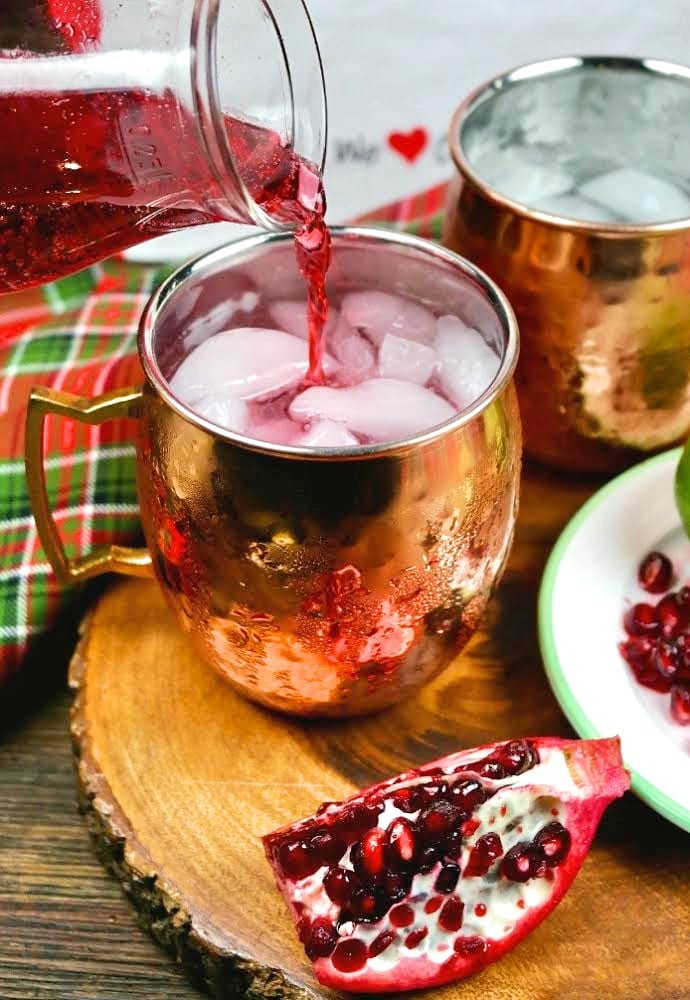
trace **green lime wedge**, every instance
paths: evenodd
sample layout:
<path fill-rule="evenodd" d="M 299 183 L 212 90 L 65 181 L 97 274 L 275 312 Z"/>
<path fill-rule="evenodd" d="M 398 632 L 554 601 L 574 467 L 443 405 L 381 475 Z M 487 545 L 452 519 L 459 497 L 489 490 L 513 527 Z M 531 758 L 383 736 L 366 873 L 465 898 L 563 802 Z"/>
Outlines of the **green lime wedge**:
<path fill-rule="evenodd" d="M 675 491 L 676 505 L 686 532 L 690 537 L 690 440 L 688 440 L 683 451 L 676 471 L 675 482 Z"/>

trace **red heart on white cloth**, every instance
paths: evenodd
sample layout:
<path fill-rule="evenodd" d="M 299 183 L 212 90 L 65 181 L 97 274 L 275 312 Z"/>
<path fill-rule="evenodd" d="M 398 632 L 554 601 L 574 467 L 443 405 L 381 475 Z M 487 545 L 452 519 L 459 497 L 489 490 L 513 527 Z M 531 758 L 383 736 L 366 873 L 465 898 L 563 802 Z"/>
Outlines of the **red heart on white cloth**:
<path fill-rule="evenodd" d="M 388 145 L 410 163 L 415 162 L 427 146 L 429 139 L 429 135 L 426 129 L 422 127 L 418 127 L 406 133 L 394 131 L 387 136 Z"/>

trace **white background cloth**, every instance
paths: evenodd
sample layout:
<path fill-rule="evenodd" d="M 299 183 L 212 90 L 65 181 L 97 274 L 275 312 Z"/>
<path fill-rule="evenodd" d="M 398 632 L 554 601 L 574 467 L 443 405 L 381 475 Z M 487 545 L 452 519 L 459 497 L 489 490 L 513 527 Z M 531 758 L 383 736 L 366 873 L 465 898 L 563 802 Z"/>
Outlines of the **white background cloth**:
<path fill-rule="evenodd" d="M 468 92 L 489 78 L 519 64 L 553 56 L 590 54 L 641 55 L 690 64 L 690 0 L 308 0 L 324 58 L 329 105 L 330 136 L 326 178 L 331 220 L 340 221 L 444 179 L 451 171 L 445 146 L 449 117 Z M 392 132 L 409 133 L 421 127 L 428 138 L 423 150 L 411 164 L 389 147 L 388 138 Z"/>
<path fill-rule="evenodd" d="M 453 173 L 445 144 L 450 115 L 468 92 L 491 77 L 521 63 L 559 55 L 601 54 L 647 56 L 690 64 L 690 0 L 308 0 L 324 59 L 329 105 L 329 148 L 326 177 L 330 221 L 339 222 L 442 180 Z M 166 255 L 186 256 L 233 237 L 232 227 L 220 226 L 165 238 Z M 424 143 L 412 162 L 390 147 L 389 136 L 399 132 L 399 142 Z"/>

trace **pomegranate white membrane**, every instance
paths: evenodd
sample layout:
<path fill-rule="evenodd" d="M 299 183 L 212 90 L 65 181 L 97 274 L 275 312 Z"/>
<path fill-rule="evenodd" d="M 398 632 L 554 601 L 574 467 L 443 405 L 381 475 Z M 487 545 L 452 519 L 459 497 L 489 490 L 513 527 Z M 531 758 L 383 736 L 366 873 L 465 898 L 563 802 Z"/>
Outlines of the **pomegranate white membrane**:
<path fill-rule="evenodd" d="M 191 348 L 170 381 L 173 392 L 188 407 L 218 427 L 258 440 L 286 446 L 343 449 L 404 439 L 442 424 L 476 402 L 496 379 L 501 358 L 480 332 L 458 315 L 436 315 L 427 305 L 398 294 L 362 288 L 331 297 L 328 318 L 324 328 L 323 378 L 319 384 L 309 384 L 309 351 L 306 300 L 267 299 L 256 292 L 246 292 L 238 302 L 226 329 L 206 338 L 186 337 Z"/>

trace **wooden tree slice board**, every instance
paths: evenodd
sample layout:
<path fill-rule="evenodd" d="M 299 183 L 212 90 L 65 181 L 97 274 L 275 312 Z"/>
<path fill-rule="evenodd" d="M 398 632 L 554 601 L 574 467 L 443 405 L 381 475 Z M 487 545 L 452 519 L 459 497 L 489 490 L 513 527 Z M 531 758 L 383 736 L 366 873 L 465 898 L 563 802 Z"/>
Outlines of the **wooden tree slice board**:
<path fill-rule="evenodd" d="M 141 581 L 119 583 L 102 596 L 86 622 L 70 673 L 76 692 L 72 729 L 84 810 L 102 859 L 121 881 L 146 927 L 183 962 L 191 976 L 218 997 L 316 998 L 332 995 L 314 980 L 262 852 L 260 836 L 285 822 L 310 814 L 322 800 L 346 797 L 359 787 L 457 748 L 511 736 L 568 733 L 544 679 L 533 639 L 537 570 L 551 535 L 583 497 L 583 489 L 559 493 L 553 482 L 546 487 L 527 483 L 522 499 L 549 497 L 548 515 L 525 514 L 509 573 L 492 606 L 486 626 L 455 665 L 413 699 L 374 718 L 324 723 L 290 721 L 244 701 L 201 663 L 171 619 L 155 584 Z M 628 796 L 609 810 L 594 847 L 576 883 L 554 914 L 512 953 L 478 977 L 434 992 L 442 1000 L 582 1000 L 594 997 L 610 1000 L 669 1000 L 689 996 L 686 950 L 690 892 L 687 837 Z"/>

